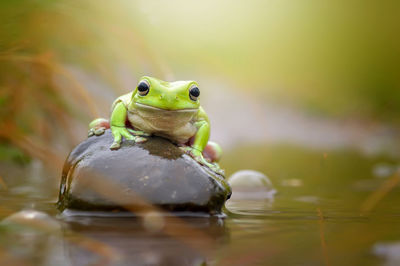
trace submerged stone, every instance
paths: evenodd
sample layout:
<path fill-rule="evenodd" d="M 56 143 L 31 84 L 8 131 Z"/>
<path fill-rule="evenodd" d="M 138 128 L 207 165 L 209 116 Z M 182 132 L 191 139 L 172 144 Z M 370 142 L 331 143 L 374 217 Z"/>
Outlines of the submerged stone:
<path fill-rule="evenodd" d="M 64 166 L 60 188 L 58 206 L 61 211 L 70 210 L 80 211 L 123 212 L 129 211 L 134 212 L 149 211 L 160 208 L 168 211 L 189 212 L 197 212 L 211 214 L 220 214 L 225 201 L 230 197 L 231 190 L 223 176 L 216 173 L 207 167 L 199 164 L 189 156 L 185 154 L 175 145 L 166 139 L 158 137 L 149 137 L 147 142 L 138 144 L 128 141 L 123 141 L 119 150 L 110 150 L 109 148 L 113 141 L 112 133 L 108 129 L 103 135 L 91 137 L 79 144 L 69 155 Z"/>

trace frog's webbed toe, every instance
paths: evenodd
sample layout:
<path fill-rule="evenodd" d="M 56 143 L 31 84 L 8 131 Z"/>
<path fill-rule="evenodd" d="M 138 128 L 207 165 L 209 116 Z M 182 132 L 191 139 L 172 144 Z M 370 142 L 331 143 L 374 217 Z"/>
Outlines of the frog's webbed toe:
<path fill-rule="evenodd" d="M 111 146 L 110 147 L 111 150 L 116 150 L 120 148 L 120 143 L 116 142 L 113 142 Z"/>
<path fill-rule="evenodd" d="M 199 151 L 190 146 L 188 146 L 184 145 L 186 146 L 181 146 L 180 149 L 184 152 L 189 155 L 200 164 L 208 167 L 213 171 L 219 174 L 224 175 L 224 170 L 220 168 L 219 164 L 215 162 L 211 162 L 207 161 Z"/>
<path fill-rule="evenodd" d="M 88 137 L 90 137 L 94 135 L 95 135 L 94 130 L 93 128 L 90 128 L 88 132 Z"/>
<path fill-rule="evenodd" d="M 221 175 L 225 176 L 225 172 L 224 169 L 221 168 L 218 163 L 214 162 L 215 163 L 211 163 L 211 167 L 210 168 L 215 172 Z"/>
<path fill-rule="evenodd" d="M 143 131 L 131 129 L 132 128 L 127 128 L 127 129 L 132 135 L 137 136 L 143 136 L 147 137 L 151 135 L 152 134 L 147 133 Z"/>
<path fill-rule="evenodd" d="M 134 138 L 135 143 L 143 143 L 147 141 L 147 138 L 146 138 L 139 136 L 135 136 L 135 140 Z"/>
<path fill-rule="evenodd" d="M 104 134 L 104 133 L 106 129 L 105 127 L 101 127 L 99 128 L 98 128 L 94 130 L 94 134 L 97 136 L 99 136 L 103 134 Z"/>
<path fill-rule="evenodd" d="M 90 128 L 88 132 L 88 137 L 94 136 L 94 135 L 98 136 L 103 135 L 106 129 L 105 127 L 100 127 L 96 128 Z"/>
<path fill-rule="evenodd" d="M 179 146 L 179 147 L 183 152 L 188 154 L 191 155 L 190 152 L 192 149 L 190 146 L 182 145 L 183 146 Z"/>

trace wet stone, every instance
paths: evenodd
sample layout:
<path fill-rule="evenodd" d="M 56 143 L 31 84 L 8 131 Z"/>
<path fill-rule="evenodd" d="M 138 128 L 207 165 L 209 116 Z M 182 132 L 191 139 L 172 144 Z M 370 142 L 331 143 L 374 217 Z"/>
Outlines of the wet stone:
<path fill-rule="evenodd" d="M 159 137 L 151 137 L 144 143 L 136 144 L 130 141 L 123 141 L 119 150 L 110 150 L 109 148 L 113 141 L 111 133 L 108 129 L 103 135 L 90 137 L 81 143 L 71 152 L 66 161 L 63 169 L 59 195 L 58 208 L 62 211 L 83 211 L 89 215 L 93 212 L 114 212 L 123 213 L 129 211 L 133 213 L 152 210 L 154 207 L 175 212 L 214 214 L 220 214 L 225 201 L 230 197 L 231 190 L 224 177 L 199 164 L 189 156 L 183 153 L 178 147 L 167 140 Z"/>

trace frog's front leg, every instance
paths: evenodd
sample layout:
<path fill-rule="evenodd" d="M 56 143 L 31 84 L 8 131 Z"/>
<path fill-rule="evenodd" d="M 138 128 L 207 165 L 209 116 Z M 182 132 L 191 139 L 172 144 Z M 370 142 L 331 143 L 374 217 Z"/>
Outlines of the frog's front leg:
<path fill-rule="evenodd" d="M 223 171 L 216 162 L 213 163 L 209 162 L 204 158 L 203 153 L 204 150 L 207 145 L 210 133 L 210 126 L 207 120 L 202 120 L 198 122 L 196 122 L 196 126 L 198 129 L 195 136 L 194 137 L 194 141 L 192 145 L 190 146 L 185 146 L 181 148 L 198 162 L 203 165 L 207 166 L 214 171 L 218 173 L 222 173 L 223 175 Z"/>
<path fill-rule="evenodd" d="M 128 130 L 125 125 L 126 118 L 127 114 L 127 110 L 125 106 L 122 102 L 118 102 L 115 106 L 113 111 L 112 112 L 110 122 L 110 126 L 114 139 L 114 141 L 110 147 L 110 149 L 119 149 L 122 141 L 122 137 L 123 137 L 128 140 L 132 140 L 138 143 L 148 140 L 144 138 L 139 136 L 133 136 Z"/>

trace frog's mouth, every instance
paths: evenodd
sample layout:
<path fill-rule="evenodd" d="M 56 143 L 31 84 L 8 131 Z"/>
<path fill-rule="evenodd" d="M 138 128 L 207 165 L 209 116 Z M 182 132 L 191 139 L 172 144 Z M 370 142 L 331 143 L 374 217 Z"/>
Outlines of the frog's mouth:
<path fill-rule="evenodd" d="M 140 103 L 134 103 L 135 106 L 138 110 L 158 112 L 168 112 L 187 113 L 195 113 L 199 110 L 195 108 L 194 108 L 176 109 L 178 110 L 170 109 L 165 109 L 148 105 Z"/>

